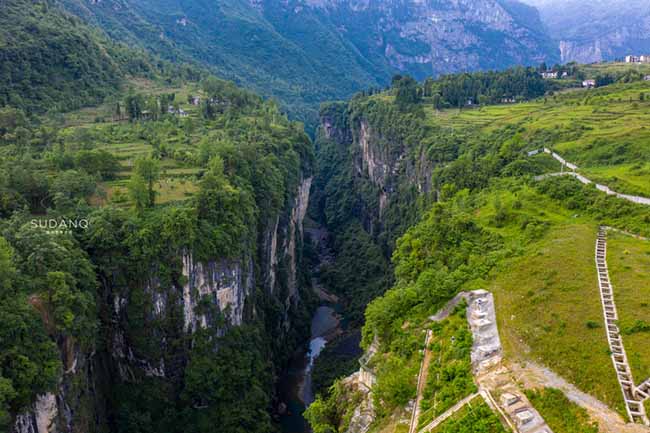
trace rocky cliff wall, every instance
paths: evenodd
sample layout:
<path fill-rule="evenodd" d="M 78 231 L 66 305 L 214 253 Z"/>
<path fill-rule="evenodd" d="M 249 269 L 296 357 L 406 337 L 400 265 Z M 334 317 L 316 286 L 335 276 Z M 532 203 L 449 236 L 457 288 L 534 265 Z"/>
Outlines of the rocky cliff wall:
<path fill-rule="evenodd" d="M 187 348 L 172 346 L 169 341 L 183 334 L 190 335 L 202 328 L 217 328 L 222 335 L 231 327 L 239 326 L 255 318 L 254 298 L 256 286 L 262 286 L 271 296 L 282 297 L 278 300 L 285 308 L 281 329 L 289 332 L 293 323 L 291 312 L 301 301 L 298 285 L 304 222 L 310 196 L 312 177 L 302 177 L 287 207 L 268 221 L 260 236 L 265 241 L 254 251 L 247 251 L 238 259 L 216 257 L 200 261 L 192 251 L 184 250 L 167 266 L 177 270 L 178 275 L 171 282 L 163 278 L 154 270 L 143 270 L 142 283 L 128 290 L 114 286 L 103 287 L 106 293 L 106 314 L 109 318 L 107 351 L 101 373 L 96 355 L 101 346 L 83 350 L 71 341 L 62 338 L 59 345 L 64 369 L 55 392 L 39 395 L 28 411 L 17 416 L 12 433 L 56 433 L 91 432 L 105 428 L 105 398 L 97 388 L 97 382 L 136 383 L 146 377 L 174 382 L 182 378 L 182 370 L 187 361 Z M 134 313 L 142 321 L 136 325 L 133 320 Z M 281 264 L 288 272 L 277 272 Z M 289 290 L 278 290 L 282 286 Z M 133 329 L 137 326 L 145 329 Z"/>

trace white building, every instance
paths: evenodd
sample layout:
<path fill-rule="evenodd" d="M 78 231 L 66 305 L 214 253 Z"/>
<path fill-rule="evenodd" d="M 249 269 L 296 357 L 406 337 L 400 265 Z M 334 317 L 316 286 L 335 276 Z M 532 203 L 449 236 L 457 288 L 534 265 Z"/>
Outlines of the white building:
<path fill-rule="evenodd" d="M 582 83 L 582 87 L 587 88 L 592 88 L 596 87 L 596 82 L 594 79 L 590 79 L 588 80 L 584 80 Z"/>
<path fill-rule="evenodd" d="M 558 77 L 558 72 L 556 71 L 544 71 L 546 72 L 542 72 L 541 75 L 544 79 L 557 79 Z"/>
<path fill-rule="evenodd" d="M 629 55 L 625 57 L 625 62 L 628 63 L 650 63 L 650 55 L 642 55 L 638 56 L 634 55 Z"/>

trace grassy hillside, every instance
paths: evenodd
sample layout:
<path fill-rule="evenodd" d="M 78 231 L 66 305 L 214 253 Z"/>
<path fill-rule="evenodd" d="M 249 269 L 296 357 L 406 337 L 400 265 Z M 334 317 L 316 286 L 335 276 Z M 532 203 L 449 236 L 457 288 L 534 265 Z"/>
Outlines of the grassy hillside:
<path fill-rule="evenodd" d="M 546 147 L 552 148 L 566 159 L 577 164 L 583 174 L 620 192 L 641 195 L 650 196 L 650 142 L 648 138 L 650 119 L 650 82 L 639 81 L 632 83 L 621 83 L 590 90 L 575 89 L 527 102 L 482 107 L 473 109 L 437 111 L 433 107 L 424 105 L 432 125 L 452 129 L 462 134 L 491 133 L 507 127 L 517 128 L 517 134 L 510 137 L 522 143 L 530 150 Z M 549 168 L 553 171 L 559 171 L 559 163 Z"/>
<path fill-rule="evenodd" d="M 650 208 L 610 196 L 566 176 L 535 181 L 534 175 L 560 171 L 560 164 L 545 153 L 529 157 L 527 151 L 550 146 L 592 177 L 596 168 L 620 171 L 631 165 L 650 163 L 650 153 L 645 126 L 650 120 L 650 106 L 646 98 L 650 83 L 637 80 L 617 83 L 593 89 L 554 90 L 529 101 L 453 109 L 436 109 L 447 95 L 467 91 L 462 85 L 471 81 L 470 76 L 427 85 L 440 93 L 420 99 L 410 83 L 398 82 L 391 91 L 354 99 L 348 107 L 352 129 L 363 120 L 374 133 L 367 139 L 376 152 L 385 152 L 383 164 L 399 161 L 388 184 L 393 191 L 408 191 L 420 166 L 431 167 L 432 193 L 407 203 L 390 194 L 383 230 L 394 229 L 393 215 L 418 213 L 417 221 L 397 241 L 392 254 L 395 283 L 390 290 L 369 304 L 365 314 L 364 344 L 380 341 L 377 371 L 381 371 L 383 359 L 412 360 L 413 342 L 429 316 L 460 290 L 488 289 L 494 293 L 504 354 L 509 361 L 533 360 L 546 366 L 624 416 L 624 402 L 612 363 L 605 333 L 593 250 L 599 225 L 605 224 L 646 236 L 650 233 Z M 610 253 L 613 287 L 619 286 L 621 325 L 628 331 L 624 338 L 638 382 L 648 377 L 644 290 L 645 244 L 634 237 L 623 241 L 613 234 Z M 542 409 L 560 431 L 593 431 L 584 414 L 568 404 L 552 409 L 544 392 L 537 399 Z M 387 397 L 375 402 L 380 409 L 377 427 L 398 416 L 403 407 Z M 325 115 L 331 126 L 341 113 L 328 106 Z M 401 374 L 396 372 L 388 376 L 378 375 L 378 388 Z M 354 202 L 354 195 L 336 192 L 342 203 Z M 631 190 L 633 184 L 620 178 L 615 188 Z M 456 383 L 447 375 L 436 391 Z M 369 186 L 362 198 L 372 204 L 372 190 Z M 504 88 L 492 86 L 495 99 Z M 326 155 L 329 159 L 337 152 L 333 146 Z M 436 351 L 443 360 L 446 352 L 439 347 Z M 353 182 L 368 182 L 352 177 Z"/>
<path fill-rule="evenodd" d="M 637 384 L 650 378 L 650 275 L 648 271 L 650 264 L 650 241 L 638 239 L 628 235 L 614 232 L 610 232 L 608 236 L 607 252 L 608 265 L 613 286 L 615 299 L 619 316 L 619 325 L 634 378 Z"/>

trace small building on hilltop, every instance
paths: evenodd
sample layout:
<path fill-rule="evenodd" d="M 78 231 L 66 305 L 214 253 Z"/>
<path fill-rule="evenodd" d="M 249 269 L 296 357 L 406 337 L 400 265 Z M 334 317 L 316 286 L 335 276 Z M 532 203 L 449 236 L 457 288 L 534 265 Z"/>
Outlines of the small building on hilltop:
<path fill-rule="evenodd" d="M 545 72 L 541 72 L 541 74 L 542 78 L 547 79 L 557 79 L 559 74 L 558 73 L 557 71 L 543 71 Z"/>
<path fill-rule="evenodd" d="M 639 55 L 641 56 L 633 55 L 629 55 L 625 57 L 625 63 L 650 63 L 650 55 Z"/>
<path fill-rule="evenodd" d="M 582 87 L 585 88 L 595 88 L 596 86 L 596 81 L 593 79 L 587 79 L 589 80 L 584 80 L 582 83 Z"/>

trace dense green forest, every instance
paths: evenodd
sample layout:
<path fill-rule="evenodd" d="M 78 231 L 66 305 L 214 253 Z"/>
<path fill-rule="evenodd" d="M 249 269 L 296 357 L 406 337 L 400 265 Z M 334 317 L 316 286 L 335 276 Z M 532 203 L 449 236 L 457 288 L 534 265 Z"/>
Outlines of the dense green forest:
<path fill-rule="evenodd" d="M 56 0 L 9 0 L 3 3 L 0 19 L 0 106 L 9 106 L 33 113 L 41 114 L 48 111 L 71 111 L 86 106 L 101 103 L 107 96 L 115 94 L 125 86 L 125 80 L 132 77 L 163 78 L 170 80 L 197 79 L 201 75 L 195 67 L 176 65 L 158 59 L 141 50 L 111 41 L 100 31 L 89 26 L 76 17 L 64 11 Z"/>
<path fill-rule="evenodd" d="M 309 196 L 309 215 L 330 232 L 333 262 L 320 268 L 318 279 L 339 298 L 346 325 L 374 355 L 365 366 L 374 372 L 372 432 L 398 420 L 415 394 L 425 330 L 432 331 L 434 359 L 423 393 L 424 424 L 476 390 L 471 368 L 471 338 L 462 304 L 442 323 L 427 319 L 461 290 L 488 289 L 495 294 L 502 323 L 505 356 L 515 358 L 520 343 L 529 346 L 529 355 L 621 413 L 623 407 L 598 325 L 599 311 L 588 282 L 593 250 L 594 231 L 603 223 L 637 235 L 650 236 L 648 209 L 563 176 L 537 177 L 563 170 L 548 155 L 528 153 L 548 146 L 580 164 L 580 172 L 621 192 L 650 196 L 650 155 L 645 128 L 650 116 L 650 89 L 642 71 L 599 65 L 553 67 L 568 76 L 549 80 L 539 75 L 546 67 L 447 75 L 419 82 L 407 75 L 395 75 L 388 89 L 377 90 L 391 67 L 351 55 L 331 58 L 349 45 L 317 20 L 291 24 L 296 34 L 277 35 L 269 23 L 290 19 L 279 6 L 251 16 L 249 3 L 224 1 L 216 17 L 194 17 L 212 31 L 205 35 L 177 16 L 161 27 L 149 26 L 151 3 L 116 10 L 117 2 L 96 2 L 93 11 L 77 0 L 7 0 L 0 11 L 0 323 L 0 428 L 9 430 L 45 396 L 56 395 L 57 422 L 67 422 L 75 431 L 135 433 L 220 431 L 238 433 L 278 431 L 277 380 L 294 353 L 309 337 L 310 315 L 318 301 L 310 286 L 314 251 L 302 250 L 302 219 Z M 357 359 L 336 351 L 340 339 L 323 352 L 315 364 L 314 387 L 320 394 L 305 415 L 317 433 L 345 432 L 364 396 L 341 378 L 358 369 Z M 527 394 L 555 431 L 596 431 L 586 414 L 551 388 Z M 632 302 L 641 295 L 628 293 L 622 304 L 626 336 L 639 345 L 630 351 L 635 374 L 647 372 L 647 303 Z M 440 427 L 440 432 L 504 431 L 487 406 L 475 404 Z M 291 43 L 308 25 L 317 28 L 310 49 L 323 39 L 327 62 L 314 65 Z M 322 103 L 314 148 L 302 124 L 287 117 L 314 122 L 316 102 L 345 96 L 365 87 L 348 101 Z M 634 266 L 625 257 L 646 251 L 634 237 L 616 254 L 618 277 Z M 197 64 L 213 61 L 212 71 L 283 101 L 267 99 L 214 76 Z M 193 39 L 194 53 L 179 48 L 168 36 Z M 245 35 L 224 51 L 221 42 L 234 33 Z M 637 275 L 620 286 L 645 287 L 646 280 Z M 596 89 L 579 89 L 584 78 L 596 79 Z M 288 65 L 277 53 L 295 53 L 297 61 Z"/>
<path fill-rule="evenodd" d="M 274 428 L 270 417 L 275 374 L 302 338 L 308 319 L 309 293 L 301 294 L 303 302 L 288 301 L 288 265 L 282 257 L 276 294 L 262 287 L 263 234 L 272 219 L 288 222 L 300 179 L 310 175 L 314 163 L 310 140 L 298 125 L 287 120 L 273 103 L 211 77 L 200 84 L 188 84 L 194 94 L 202 94 L 202 105 L 192 106 L 178 94 L 141 91 L 121 95 L 116 104 L 107 106 L 112 118 L 72 126 L 62 117 L 30 119 L 20 108 L 1 108 L 0 140 L 2 157 L 0 166 L 2 289 L 0 312 L 4 324 L 0 344 L 0 422 L 5 429 L 16 415 L 27 409 L 37 395 L 57 390 L 62 377 L 72 368 L 95 372 L 72 380 L 66 392 L 74 401 L 74 424 L 87 431 L 151 432 L 158 431 L 203 431 L 218 422 L 226 431 L 267 432 Z M 215 301 L 207 298 L 197 307 L 212 317 L 208 325 L 190 334 L 184 332 L 182 304 L 178 303 L 178 287 L 184 287 L 181 258 L 189 250 L 196 261 L 226 260 L 258 263 L 251 278 L 258 281 L 242 312 L 247 325 L 231 328 L 231 313 L 212 306 Z M 127 342 L 133 358 L 162 362 L 166 370 L 162 378 L 131 370 L 126 381 L 116 350 L 116 337 Z M 153 296 L 166 296 L 166 315 L 151 315 Z M 192 115 L 184 117 L 167 111 L 167 104 L 185 107 Z M 112 313 L 114 299 L 123 299 L 127 309 L 123 314 Z"/>

